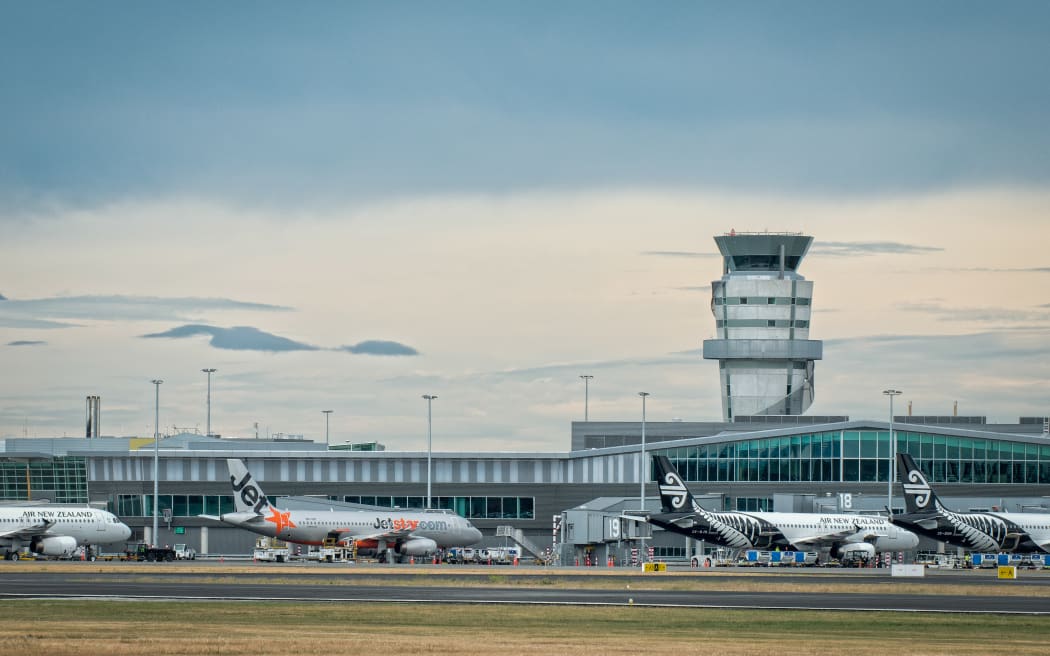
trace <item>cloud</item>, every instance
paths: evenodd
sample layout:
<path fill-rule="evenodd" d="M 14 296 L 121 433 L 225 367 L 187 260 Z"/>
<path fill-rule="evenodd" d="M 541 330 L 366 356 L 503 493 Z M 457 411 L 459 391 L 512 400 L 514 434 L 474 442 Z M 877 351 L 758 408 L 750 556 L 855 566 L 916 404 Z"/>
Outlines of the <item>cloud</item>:
<path fill-rule="evenodd" d="M 0 327 L 6 328 L 25 329 L 56 329 L 63 328 L 78 327 L 79 324 L 32 319 L 28 318 L 6 317 L 0 311 Z"/>
<path fill-rule="evenodd" d="M 1027 309 L 1019 309 L 988 307 L 946 307 L 937 303 L 903 303 L 896 306 L 902 311 L 907 312 L 922 313 L 938 317 L 938 320 L 957 322 L 963 321 L 1000 323 L 1015 322 L 1044 321 L 1050 320 L 1050 313 Z"/>
<path fill-rule="evenodd" d="M 210 336 L 209 344 L 215 348 L 227 350 L 277 352 L 310 351 L 324 350 L 324 347 L 308 344 L 265 332 L 253 327 L 242 326 L 230 328 L 225 328 L 200 324 L 190 324 L 181 326 L 162 332 L 142 335 L 141 338 L 158 338 L 181 339 L 203 335 Z M 367 340 L 354 345 L 342 346 L 331 350 L 341 351 L 356 354 L 386 356 L 409 356 L 420 355 L 416 349 L 395 341 Z"/>
<path fill-rule="evenodd" d="M 411 356 L 420 355 L 417 350 L 409 346 L 394 341 L 374 340 L 366 340 L 354 345 L 343 346 L 336 349 L 337 350 L 358 354 L 382 356 Z"/>
<path fill-rule="evenodd" d="M 1050 267 L 1005 268 L 972 267 L 974 268 L 964 268 L 942 269 L 946 271 L 963 272 L 992 273 L 1050 273 Z"/>
<path fill-rule="evenodd" d="M 230 328 L 223 328 L 205 325 L 194 324 L 181 326 L 164 332 L 142 335 L 143 338 L 160 338 L 181 339 L 201 335 L 211 335 L 210 344 L 215 348 L 227 350 L 243 350 L 273 352 L 312 351 L 319 350 L 319 347 L 299 342 L 261 331 L 256 328 L 243 326 Z"/>
<path fill-rule="evenodd" d="M 2 301 L 7 300 L 5 296 L 2 294 L 0 294 L 0 301 Z"/>
<path fill-rule="evenodd" d="M 809 252 L 823 256 L 865 256 L 883 254 L 919 255 L 928 253 L 944 251 L 944 248 L 907 244 L 896 242 L 839 242 L 817 241 Z"/>
<path fill-rule="evenodd" d="M 45 345 L 48 343 L 44 341 L 34 340 L 18 340 L 7 343 L 8 346 L 32 346 Z"/>
<path fill-rule="evenodd" d="M 194 315 L 219 311 L 244 311 L 283 312 L 294 311 L 290 307 L 220 298 L 127 296 L 123 295 L 82 295 L 75 296 L 14 300 L 9 299 L 0 306 L 0 326 L 21 327 L 11 322 L 41 321 L 45 319 L 117 320 L 192 321 L 199 318 Z M 20 325 L 22 327 L 55 328 L 72 326 L 67 323 L 45 322 L 39 325 Z"/>
<path fill-rule="evenodd" d="M 849 352 L 851 357 L 863 360 L 869 358 L 871 352 L 878 352 L 880 360 L 891 359 L 895 362 L 948 362 L 971 371 L 975 362 L 987 362 L 998 364 L 1005 360 L 1015 360 L 1041 362 L 1050 356 L 1050 329 L 1043 327 L 1013 333 L 999 332 L 984 332 L 964 334 L 896 335 L 867 336 L 825 340 L 825 359 L 839 356 L 843 350 Z"/>
<path fill-rule="evenodd" d="M 1010 9 L 972 2 L 946 22 L 935 3 L 894 3 L 857 20 L 851 11 L 830 11 L 822 6 L 678 3 L 653 18 L 638 4 L 583 3 L 551 22 L 542 3 L 488 3 L 454 16 L 438 3 L 414 3 L 412 12 L 379 3 L 365 11 L 355 3 L 325 3 L 325 8 L 304 13 L 283 2 L 250 11 L 235 3 L 213 7 L 207 21 L 152 5 L 84 12 L 71 22 L 57 3 L 17 3 L 5 16 L 5 45 L 34 67 L 0 60 L 6 120 L 0 127 L 0 193 L 5 199 L 90 201 L 115 197 L 166 194 L 247 199 L 289 195 L 288 201 L 482 187 L 489 190 L 660 182 L 746 188 L 877 190 L 994 180 L 1047 181 L 1046 93 L 1025 83 L 1039 77 L 1050 46 L 1040 31 L 1048 12 L 1045 3 L 1010 3 Z M 108 71 L 86 84 L 72 57 L 87 70 Z M 76 144 L 78 157 L 66 157 L 70 144 Z M 137 29 L 119 29 L 125 19 Z"/>
<path fill-rule="evenodd" d="M 651 256 L 698 259 L 719 257 L 719 253 L 707 253 L 683 251 L 643 251 L 641 255 Z"/>
<path fill-rule="evenodd" d="M 711 285 L 703 285 L 701 286 L 687 286 L 673 288 L 677 291 L 698 292 L 711 292 Z"/>

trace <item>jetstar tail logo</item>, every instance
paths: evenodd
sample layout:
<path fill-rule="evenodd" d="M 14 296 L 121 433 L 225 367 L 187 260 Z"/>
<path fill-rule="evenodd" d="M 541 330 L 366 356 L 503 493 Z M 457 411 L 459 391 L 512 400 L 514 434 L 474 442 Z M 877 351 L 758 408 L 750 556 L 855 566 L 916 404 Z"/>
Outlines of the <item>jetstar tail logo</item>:
<path fill-rule="evenodd" d="M 281 512 L 278 509 L 271 506 L 270 509 L 271 514 L 269 517 L 265 517 L 265 521 L 271 522 L 275 524 L 276 535 L 279 535 L 285 528 L 296 528 L 297 526 L 290 518 L 290 511 Z"/>
<path fill-rule="evenodd" d="M 261 509 L 268 506 L 268 502 L 266 497 L 258 486 L 253 480 L 250 472 L 245 472 L 244 477 L 238 482 L 234 476 L 230 478 L 235 497 L 239 497 L 239 501 L 256 513 L 261 515 Z"/>

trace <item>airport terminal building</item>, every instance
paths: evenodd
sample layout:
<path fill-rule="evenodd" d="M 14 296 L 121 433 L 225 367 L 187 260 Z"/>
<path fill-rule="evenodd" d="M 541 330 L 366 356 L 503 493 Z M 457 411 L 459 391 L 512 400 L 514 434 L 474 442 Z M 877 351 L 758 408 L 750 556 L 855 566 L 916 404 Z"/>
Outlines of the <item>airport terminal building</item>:
<path fill-rule="evenodd" d="M 814 285 L 797 273 L 813 237 L 791 233 L 730 233 L 714 238 L 723 256 L 722 278 L 713 282 L 711 305 L 718 337 L 704 342 L 704 359 L 718 360 L 723 418 L 710 422 L 573 422 L 568 451 L 546 453 L 444 452 L 431 454 L 432 505 L 464 515 L 483 531 L 487 545 L 502 545 L 509 528 L 533 543 L 562 553 L 620 555 L 638 538 L 637 529 L 616 522 L 622 511 L 639 509 L 644 476 L 646 509 L 658 510 L 659 498 L 651 470 L 651 454 L 667 454 L 701 503 L 713 509 L 752 511 L 885 511 L 892 488 L 893 510 L 903 511 L 900 485 L 890 483 L 894 436 L 898 450 L 911 453 L 950 508 L 1049 512 L 1050 446 L 1047 417 L 1021 417 L 1016 424 L 989 424 L 984 416 L 894 417 L 891 422 L 803 415 L 815 396 L 815 363 L 822 358 L 822 342 L 809 339 Z M 60 503 L 94 503 L 115 513 L 133 529 L 136 538 L 160 544 L 185 542 L 202 553 L 245 554 L 252 548 L 256 535 L 197 517 L 233 511 L 233 497 L 225 459 L 242 458 L 268 496 L 279 505 L 348 504 L 395 508 L 425 508 L 428 453 L 339 448 L 300 439 L 233 439 L 187 434 L 154 439 L 98 437 L 98 397 L 90 397 L 86 438 L 21 438 L 0 440 L 0 503 L 45 499 Z M 680 536 L 658 533 L 648 542 L 660 557 L 684 556 L 687 547 Z M 154 502 L 164 518 L 156 536 L 151 536 Z M 154 457 L 158 463 L 158 498 L 153 499 Z"/>
<path fill-rule="evenodd" d="M 562 536 L 553 536 L 553 519 L 570 510 L 588 506 L 610 516 L 639 507 L 640 470 L 646 474 L 646 508 L 656 511 L 660 503 L 651 472 L 651 454 L 667 454 L 703 504 L 719 509 L 797 511 L 880 511 L 886 507 L 891 447 L 888 421 L 821 421 L 828 418 L 783 417 L 783 423 L 719 423 L 647 422 L 645 456 L 643 462 L 640 422 L 575 422 L 572 426 L 573 449 L 559 453 L 432 453 L 432 504 L 468 517 L 495 546 L 497 527 L 512 525 L 540 546 L 568 540 L 585 551 L 616 541 L 622 550 L 624 537 L 591 528 L 561 526 Z M 185 542 L 205 553 L 248 553 L 256 535 L 196 517 L 234 510 L 226 458 L 242 458 L 269 497 L 310 496 L 317 501 L 408 508 L 425 507 L 427 452 L 328 450 L 325 445 L 303 440 L 226 439 L 185 434 L 162 439 L 158 448 L 160 526 L 157 544 Z M 910 452 L 952 507 L 1048 512 L 1047 487 L 1050 483 L 1050 440 L 1046 434 L 1047 418 L 1023 418 L 1017 424 L 988 425 L 979 417 L 896 417 L 893 427 L 900 450 Z M 121 438 L 22 438 L 0 441 L 0 501 L 35 499 L 96 504 L 116 513 L 139 537 L 152 542 L 154 440 Z M 685 554 L 683 539 L 660 533 L 652 542 L 665 558 Z M 900 485 L 894 485 L 894 510 L 903 510 Z M 310 502 L 302 498 L 283 505 Z M 594 504 L 599 498 L 616 503 Z"/>

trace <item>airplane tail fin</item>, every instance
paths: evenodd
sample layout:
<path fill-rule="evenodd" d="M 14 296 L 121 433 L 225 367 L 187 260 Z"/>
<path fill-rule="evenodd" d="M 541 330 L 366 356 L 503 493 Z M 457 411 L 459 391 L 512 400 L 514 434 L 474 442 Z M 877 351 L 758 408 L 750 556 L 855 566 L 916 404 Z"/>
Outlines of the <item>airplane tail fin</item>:
<path fill-rule="evenodd" d="M 906 509 L 909 514 L 930 513 L 935 512 L 938 504 L 938 499 L 925 476 L 909 454 L 905 453 L 897 453 L 898 477 L 903 487 Z"/>
<path fill-rule="evenodd" d="M 235 506 L 237 513 L 251 512 L 257 514 L 261 514 L 262 510 L 270 506 L 267 498 L 241 459 L 227 459 Z"/>
<path fill-rule="evenodd" d="M 660 491 L 662 511 L 666 513 L 681 512 L 691 512 L 698 508 L 698 505 L 675 468 L 667 457 L 662 455 L 654 455 L 653 460 L 656 472 L 656 478 Z"/>

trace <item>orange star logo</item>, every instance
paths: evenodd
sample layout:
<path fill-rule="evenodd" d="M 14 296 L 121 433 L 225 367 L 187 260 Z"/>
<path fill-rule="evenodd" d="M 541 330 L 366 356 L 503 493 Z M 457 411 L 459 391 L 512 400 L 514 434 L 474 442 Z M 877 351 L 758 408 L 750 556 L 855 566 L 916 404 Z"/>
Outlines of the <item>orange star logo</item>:
<path fill-rule="evenodd" d="M 296 528 L 296 524 L 291 521 L 290 516 L 290 511 L 281 512 L 276 508 L 271 506 L 270 509 L 271 514 L 269 517 L 265 517 L 265 520 L 274 523 L 276 528 L 276 534 L 278 535 L 286 528 Z"/>

